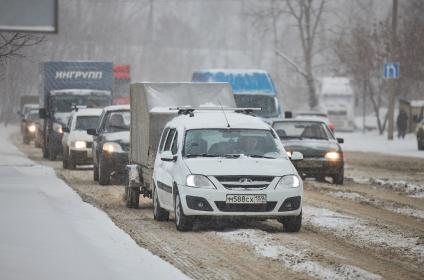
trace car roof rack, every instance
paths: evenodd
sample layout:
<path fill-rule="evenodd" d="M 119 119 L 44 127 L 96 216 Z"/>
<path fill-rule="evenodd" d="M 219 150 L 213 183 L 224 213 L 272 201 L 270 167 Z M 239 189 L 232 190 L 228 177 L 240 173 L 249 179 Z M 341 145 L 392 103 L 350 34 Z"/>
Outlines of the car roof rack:
<path fill-rule="evenodd" d="M 78 112 L 79 109 L 85 109 L 88 107 L 84 105 L 80 105 L 72 104 L 72 110 L 76 112 Z"/>
<path fill-rule="evenodd" d="M 227 107 L 172 107 L 168 110 L 174 111 L 178 111 L 179 116 L 180 115 L 188 115 L 192 116 L 194 115 L 194 111 L 220 111 L 218 112 L 227 111 L 233 111 L 237 113 L 242 113 L 250 115 L 254 115 L 252 114 L 257 111 L 261 111 L 261 108 L 247 108 Z"/>

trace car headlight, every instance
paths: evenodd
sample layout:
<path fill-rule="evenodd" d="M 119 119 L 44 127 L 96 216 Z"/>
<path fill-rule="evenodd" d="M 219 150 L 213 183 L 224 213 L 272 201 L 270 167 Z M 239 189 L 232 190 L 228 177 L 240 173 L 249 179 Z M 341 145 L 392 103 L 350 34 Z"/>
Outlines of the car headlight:
<path fill-rule="evenodd" d="M 63 132 L 62 125 L 59 123 L 53 123 L 53 126 L 52 127 L 55 132 L 62 134 Z"/>
<path fill-rule="evenodd" d="M 186 179 L 186 182 L 187 186 L 191 187 L 200 188 L 215 189 L 215 187 L 211 181 L 205 176 L 201 175 L 188 175 Z"/>
<path fill-rule="evenodd" d="M 298 188 L 300 185 L 300 180 L 298 176 L 293 174 L 292 175 L 288 175 L 281 177 L 275 189 L 294 188 Z"/>
<path fill-rule="evenodd" d="M 73 145 L 75 147 L 73 148 L 80 149 L 85 149 L 87 146 L 85 141 L 75 141 Z"/>
<path fill-rule="evenodd" d="M 29 125 L 28 128 L 29 132 L 31 132 L 32 133 L 36 131 L 36 126 L 33 124 Z"/>
<path fill-rule="evenodd" d="M 110 153 L 118 152 L 122 152 L 123 151 L 121 146 L 117 143 L 113 142 L 107 142 L 109 143 L 104 143 L 102 148 L 103 150 L 104 151 Z"/>
<path fill-rule="evenodd" d="M 337 152 L 328 152 L 325 154 L 325 158 L 328 160 L 336 160 L 340 159 L 340 154 Z"/>
<path fill-rule="evenodd" d="M 286 152 L 288 157 L 291 158 L 292 154 L 292 152 L 288 151 Z"/>

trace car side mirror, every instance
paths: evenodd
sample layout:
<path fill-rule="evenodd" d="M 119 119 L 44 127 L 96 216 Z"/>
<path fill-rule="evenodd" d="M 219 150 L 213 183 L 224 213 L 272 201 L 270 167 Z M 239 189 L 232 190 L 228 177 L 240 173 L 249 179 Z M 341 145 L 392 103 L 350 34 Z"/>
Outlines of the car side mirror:
<path fill-rule="evenodd" d="M 296 161 L 303 160 L 303 154 L 299 152 L 295 152 L 297 151 L 293 152 L 290 158 L 292 161 Z"/>
<path fill-rule="evenodd" d="M 87 134 L 90 135 L 94 136 L 98 136 L 96 129 L 90 128 L 91 129 L 87 129 Z"/>
<path fill-rule="evenodd" d="M 290 111 L 285 111 L 284 113 L 284 117 L 287 119 L 291 119 L 293 116 L 292 112 Z"/>
<path fill-rule="evenodd" d="M 344 139 L 342 138 L 336 138 L 338 143 L 343 144 L 344 143 Z"/>
<path fill-rule="evenodd" d="M 69 133 L 70 131 L 70 129 L 68 127 L 64 126 L 62 126 L 62 131 L 66 133 Z"/>
<path fill-rule="evenodd" d="M 39 116 L 42 120 L 43 119 L 47 118 L 47 113 L 45 109 L 46 108 L 40 108 L 39 111 Z"/>
<path fill-rule="evenodd" d="M 165 151 L 163 152 L 162 152 L 161 156 L 161 160 L 164 161 L 175 161 L 177 158 L 178 157 L 174 155 L 170 152 L 172 151 Z"/>

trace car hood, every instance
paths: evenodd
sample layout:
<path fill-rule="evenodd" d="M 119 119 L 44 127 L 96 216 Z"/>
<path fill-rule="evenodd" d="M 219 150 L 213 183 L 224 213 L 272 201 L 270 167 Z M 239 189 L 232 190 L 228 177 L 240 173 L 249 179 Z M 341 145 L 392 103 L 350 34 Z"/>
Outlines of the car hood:
<path fill-rule="evenodd" d="M 274 159 L 259 159 L 242 156 L 239 158 L 230 159 L 222 158 L 185 158 L 184 162 L 192 174 L 200 174 L 210 176 L 218 175 L 222 176 L 229 175 L 251 175 L 274 176 L 281 176 L 289 174 L 298 174 L 289 159 L 284 158 Z"/>
<path fill-rule="evenodd" d="M 94 141 L 92 136 L 87 134 L 86 131 L 74 130 L 69 135 L 69 139 L 72 141 L 80 140 L 90 142 Z"/>
<path fill-rule="evenodd" d="M 309 157 L 324 156 L 326 152 L 331 151 L 341 151 L 340 145 L 334 141 L 329 140 L 309 139 L 295 139 L 291 140 L 285 140 L 281 141 L 286 151 L 290 151 L 291 152 L 296 151 L 302 153 L 304 157 Z"/>
<path fill-rule="evenodd" d="M 105 139 L 105 141 L 118 142 L 125 143 L 129 143 L 130 133 L 129 131 L 119 131 L 121 132 L 106 133 L 103 135 Z"/>

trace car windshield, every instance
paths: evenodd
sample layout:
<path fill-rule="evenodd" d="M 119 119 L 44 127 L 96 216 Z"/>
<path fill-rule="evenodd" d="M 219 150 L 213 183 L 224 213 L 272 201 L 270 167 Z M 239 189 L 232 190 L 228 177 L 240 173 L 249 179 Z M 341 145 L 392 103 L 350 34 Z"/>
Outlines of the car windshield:
<path fill-rule="evenodd" d="M 107 120 L 105 126 L 105 131 L 108 132 L 129 131 L 130 127 L 130 112 L 128 111 L 116 111 L 114 112 L 110 112 L 107 117 Z"/>
<path fill-rule="evenodd" d="M 274 123 L 273 127 L 276 131 L 280 139 L 286 139 L 297 138 L 301 139 L 305 138 L 316 139 L 335 139 L 324 123 L 320 122 L 295 121 L 289 121 L 287 122 L 278 122 Z"/>
<path fill-rule="evenodd" d="M 278 114 L 275 102 L 275 98 L 273 96 L 246 94 L 234 94 L 234 96 L 237 107 L 243 108 L 250 107 L 256 107 L 261 108 L 261 111 L 255 112 L 255 114 L 261 117 L 267 118 L 278 117 Z"/>
<path fill-rule="evenodd" d="M 39 114 L 38 110 L 36 111 L 31 111 L 28 115 L 27 119 L 31 121 L 35 121 L 39 120 Z"/>
<path fill-rule="evenodd" d="M 100 116 L 78 116 L 76 120 L 75 130 L 80 130 L 85 131 L 88 129 L 93 129 L 97 128 L 99 117 Z"/>
<path fill-rule="evenodd" d="M 274 135 L 271 130 L 245 129 L 196 129 L 192 130 L 188 130 L 185 135 L 184 147 L 183 152 L 183 156 L 188 157 L 222 157 L 235 158 L 241 155 L 262 158 L 277 158 L 282 156 L 282 152 L 278 147 Z"/>
<path fill-rule="evenodd" d="M 74 95 L 69 94 L 69 95 L 52 96 L 52 108 L 54 112 L 71 112 L 74 105 L 79 106 L 86 106 L 90 108 L 102 108 L 106 106 L 110 105 L 111 100 L 109 96 L 99 95 Z"/>

